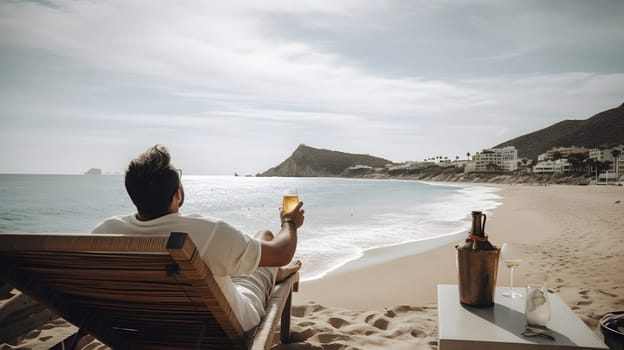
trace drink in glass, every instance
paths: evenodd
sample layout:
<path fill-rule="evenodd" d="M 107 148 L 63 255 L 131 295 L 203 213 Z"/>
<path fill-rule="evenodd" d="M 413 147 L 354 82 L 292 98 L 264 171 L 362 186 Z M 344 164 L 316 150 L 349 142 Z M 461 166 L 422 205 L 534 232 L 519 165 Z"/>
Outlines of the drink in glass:
<path fill-rule="evenodd" d="M 297 191 L 293 189 L 291 189 L 286 191 L 283 197 L 283 202 L 282 207 L 284 212 L 289 212 L 293 210 L 298 204 L 299 203 L 299 199 Z"/>
<path fill-rule="evenodd" d="M 521 259 L 505 259 L 504 262 L 506 266 L 510 269 L 514 269 L 517 268 L 522 261 Z"/>
<path fill-rule="evenodd" d="M 503 262 L 510 270 L 510 287 L 508 292 L 504 292 L 503 296 L 514 298 L 521 298 L 522 294 L 513 291 L 513 283 L 514 271 L 519 265 L 522 261 L 522 257 L 518 247 L 512 244 L 504 243 L 502 247 L 501 251 Z"/>

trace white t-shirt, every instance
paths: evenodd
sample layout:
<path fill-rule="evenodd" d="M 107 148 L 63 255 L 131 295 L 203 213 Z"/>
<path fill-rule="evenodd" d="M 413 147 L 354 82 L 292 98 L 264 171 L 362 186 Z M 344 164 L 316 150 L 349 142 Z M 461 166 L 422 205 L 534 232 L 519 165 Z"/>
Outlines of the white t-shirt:
<path fill-rule="evenodd" d="M 184 232 L 189 234 L 232 308 L 244 330 L 247 331 L 258 325 L 263 315 L 259 315 L 252 305 L 250 301 L 232 281 L 231 276 L 248 276 L 257 269 L 261 254 L 261 246 L 259 241 L 245 234 L 221 220 L 193 215 L 182 215 L 178 213 L 173 213 L 148 221 L 140 221 L 133 215 L 114 217 L 108 219 L 98 225 L 91 233 L 98 234 L 166 235 L 172 232 Z"/>

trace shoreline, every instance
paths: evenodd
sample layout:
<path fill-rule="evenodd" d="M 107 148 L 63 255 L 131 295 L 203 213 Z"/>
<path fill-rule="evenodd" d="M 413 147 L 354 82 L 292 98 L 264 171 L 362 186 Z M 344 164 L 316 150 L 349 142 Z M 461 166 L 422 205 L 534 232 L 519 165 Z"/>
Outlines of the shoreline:
<path fill-rule="evenodd" d="M 402 258 L 426 253 L 430 251 L 455 242 L 460 242 L 465 235 L 463 231 L 454 234 L 415 241 L 400 243 L 390 246 L 367 249 L 363 252 L 362 256 L 354 260 L 350 261 L 327 273 L 324 277 L 328 277 L 339 276 L 343 274 L 371 267 L 398 259 Z"/>
<path fill-rule="evenodd" d="M 464 217 L 457 220 L 458 223 L 463 222 L 466 226 L 449 233 L 444 233 L 438 236 L 413 240 L 399 242 L 389 245 L 378 247 L 366 248 L 361 251 L 357 257 L 349 259 L 335 267 L 321 274 L 315 274 L 309 278 L 302 274 L 301 283 L 316 281 L 325 278 L 351 271 L 371 267 L 375 265 L 402 257 L 406 257 L 427 252 L 448 244 L 455 243 L 462 241 L 465 237 L 470 228 L 471 219 L 470 216 L 471 211 L 467 211 Z M 502 205 L 502 196 L 497 195 L 505 186 L 498 184 L 456 182 L 452 183 L 446 182 L 429 182 L 420 180 L 408 179 L 359 179 L 362 180 L 403 181 L 416 182 L 431 186 L 448 186 L 461 188 L 462 190 L 468 188 L 486 188 L 486 191 L 496 196 L 496 198 L 481 198 L 485 203 L 489 201 L 496 203 L 491 205 L 484 204 L 484 208 L 474 208 L 474 210 L 482 211 L 491 215 L 493 210 Z M 306 266 L 304 262 L 304 270 Z"/>
<path fill-rule="evenodd" d="M 544 186 L 515 186 L 493 185 L 501 189 L 502 204 L 493 210 L 487 222 L 486 231 L 492 243 L 499 247 L 505 242 L 520 244 L 525 251 L 527 263 L 523 264 L 517 269 L 514 277 L 516 286 L 521 286 L 534 274 L 544 272 L 548 274 L 547 286 L 562 293 L 562 297 L 572 308 L 576 294 L 567 290 L 568 285 L 588 282 L 581 280 L 567 283 L 561 282 L 564 278 L 556 275 L 563 270 L 556 264 L 562 264 L 571 269 L 576 268 L 567 261 L 559 262 L 567 258 L 577 260 L 574 256 L 564 258 L 553 256 L 551 251 L 539 246 L 556 244 L 563 253 L 583 250 L 570 248 L 568 240 L 585 241 L 587 232 L 595 232 L 597 236 L 608 230 L 610 235 L 600 247 L 607 249 L 624 246 L 622 239 L 617 240 L 618 235 L 624 238 L 624 228 L 615 226 L 609 221 L 599 218 L 603 214 L 610 218 L 614 215 L 624 214 L 624 208 L 617 213 L 616 200 L 624 200 L 624 189 L 620 187 L 560 185 Z M 394 256 L 396 250 L 410 249 L 409 245 L 372 251 L 357 261 L 346 265 L 319 279 L 302 282 L 299 293 L 294 294 L 293 305 L 316 303 L 331 307 L 339 307 L 355 310 L 383 310 L 398 305 L 435 305 L 437 298 L 436 292 L 437 284 L 457 284 L 454 243 L 448 242 L 428 251 L 413 254 Z M 502 264 L 498 271 L 497 286 L 509 286 L 509 272 Z M 597 315 L 589 315 L 584 320 L 596 326 Z M 617 281 L 615 288 L 621 288 L 624 271 L 621 267 L 622 277 L 608 280 Z M 622 254 L 611 254 L 610 256 L 622 259 Z M 559 267 L 551 269 L 542 267 L 551 265 Z M 579 214 L 588 222 L 579 221 Z M 575 311 L 583 309 L 581 303 Z M 624 297 L 619 300 L 624 305 Z M 557 262 L 543 262 L 553 260 Z"/>
<path fill-rule="evenodd" d="M 454 246 L 462 242 L 467 236 L 470 229 L 470 221 L 467 221 L 467 226 L 461 231 L 446 235 L 421 240 L 404 242 L 389 246 L 366 249 L 358 258 L 349 261 L 331 270 L 319 277 L 301 280 L 302 287 L 300 293 L 293 294 L 293 302 L 318 302 L 323 305 L 338 306 L 338 299 L 323 297 L 311 297 L 318 295 L 326 286 L 325 280 L 340 279 L 344 277 L 349 278 L 350 274 L 360 275 L 369 270 L 376 270 L 376 268 L 385 264 L 394 264 L 398 260 L 408 260 L 420 256 L 427 260 L 430 255 L 437 255 L 441 249 Z M 413 181 L 435 186 L 478 187 L 484 187 L 496 189 L 495 194 L 499 196 L 496 207 L 484 210 L 488 214 L 488 218 L 496 216 L 496 210 L 505 204 L 502 190 L 509 187 L 501 184 L 483 183 L 428 181 L 409 179 L 379 179 L 386 180 Z M 356 301 L 360 298 L 356 296 L 342 307 L 361 307 L 368 308 L 380 305 Z M 429 293 L 417 293 L 428 303 L 432 303 L 437 295 Z M 444 284 L 452 284 L 447 274 Z M 405 304 L 409 302 L 407 298 L 403 298 Z M 470 217 L 470 209 L 465 216 Z M 313 291 L 307 293 L 308 288 Z"/>

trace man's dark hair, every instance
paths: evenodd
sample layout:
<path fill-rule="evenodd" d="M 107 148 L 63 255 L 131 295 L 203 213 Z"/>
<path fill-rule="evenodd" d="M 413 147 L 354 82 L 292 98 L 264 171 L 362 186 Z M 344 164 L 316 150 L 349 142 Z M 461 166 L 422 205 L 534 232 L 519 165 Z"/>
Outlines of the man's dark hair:
<path fill-rule="evenodd" d="M 164 146 L 157 144 L 146 151 L 130 162 L 125 177 L 125 187 L 140 216 L 145 219 L 153 219 L 167 214 L 171 204 L 173 197 L 180 186 L 180 178 L 177 170 L 171 163 L 171 158 L 169 152 Z"/>

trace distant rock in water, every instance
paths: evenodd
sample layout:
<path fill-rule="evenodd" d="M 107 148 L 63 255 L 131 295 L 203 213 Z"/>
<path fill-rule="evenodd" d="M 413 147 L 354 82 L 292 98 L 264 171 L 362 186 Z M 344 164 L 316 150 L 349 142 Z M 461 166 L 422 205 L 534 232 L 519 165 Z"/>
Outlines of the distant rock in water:
<path fill-rule="evenodd" d="M 344 173 L 347 168 L 357 165 L 375 167 L 383 167 L 388 164 L 393 164 L 392 161 L 381 158 L 368 155 L 347 153 L 323 149 L 318 149 L 301 144 L 290 157 L 280 164 L 258 175 L 259 176 L 309 177 L 338 176 Z"/>
<path fill-rule="evenodd" d="M 98 175 L 96 176 L 102 175 L 102 170 L 98 168 L 92 168 L 83 174 L 86 175 Z"/>

